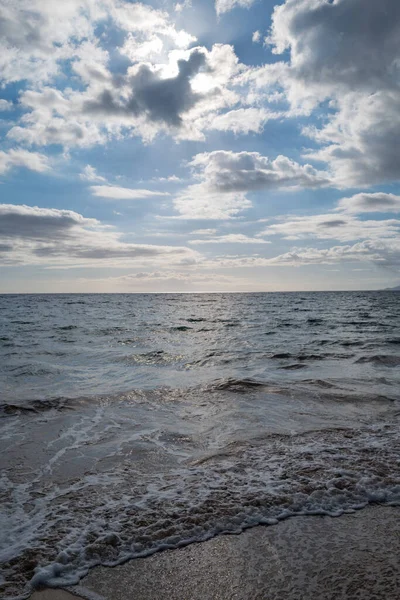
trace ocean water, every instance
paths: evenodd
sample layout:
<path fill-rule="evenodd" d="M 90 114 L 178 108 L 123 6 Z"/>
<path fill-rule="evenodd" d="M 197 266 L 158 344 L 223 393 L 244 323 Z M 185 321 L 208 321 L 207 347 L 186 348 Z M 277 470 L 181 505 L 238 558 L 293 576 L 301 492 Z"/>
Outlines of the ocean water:
<path fill-rule="evenodd" d="M 289 516 L 324 514 L 336 516 L 359 509 L 370 503 L 400 505 L 400 293 L 390 292 L 145 295 L 0 295 L 0 593 L 5 600 L 26 598 L 36 585 L 73 585 L 95 564 L 109 565 L 226 533 L 237 533 L 256 524 L 272 525 Z"/>

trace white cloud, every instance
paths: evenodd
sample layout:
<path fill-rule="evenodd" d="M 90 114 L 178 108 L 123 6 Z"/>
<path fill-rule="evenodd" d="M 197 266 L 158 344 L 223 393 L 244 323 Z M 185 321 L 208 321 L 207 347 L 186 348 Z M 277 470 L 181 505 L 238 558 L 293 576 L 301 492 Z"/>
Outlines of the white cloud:
<path fill-rule="evenodd" d="M 252 42 L 255 43 L 259 43 L 261 40 L 261 33 L 258 29 L 257 31 L 253 32 L 252 37 Z"/>
<path fill-rule="evenodd" d="M 323 264 L 335 264 L 345 262 L 365 262 L 388 268 L 394 268 L 400 271 L 400 244 L 398 239 L 391 239 L 387 240 L 365 240 L 352 245 L 336 246 L 327 249 L 315 248 L 294 248 L 291 251 L 268 260 L 269 265 L 290 266 L 297 266 Z"/>
<path fill-rule="evenodd" d="M 400 239 L 391 238 L 386 240 L 365 240 L 351 244 L 333 246 L 328 248 L 312 247 L 295 247 L 285 253 L 269 258 L 256 254 L 244 256 L 240 255 L 230 255 L 218 256 L 202 261 L 199 266 L 206 269 L 233 269 L 269 267 L 302 267 L 308 265 L 337 265 L 343 263 L 361 263 L 400 272 Z"/>
<path fill-rule="evenodd" d="M 89 289 L 101 292 L 113 291 L 114 292 L 154 292 L 201 291 L 207 292 L 208 290 L 225 289 L 236 291 L 240 280 L 235 276 L 228 276 L 220 273 L 208 272 L 197 272 L 196 266 L 192 266 L 186 270 L 170 270 L 164 269 L 157 271 L 141 271 L 119 276 L 100 278 L 88 277 L 75 280 L 77 288 L 83 291 Z M 244 290 L 248 286 L 248 282 L 245 282 Z"/>
<path fill-rule="evenodd" d="M 378 192 L 376 193 L 361 193 L 348 197 L 342 198 L 338 203 L 337 211 L 343 211 L 349 213 L 360 213 L 387 212 L 400 213 L 400 196 L 389 193 Z"/>
<path fill-rule="evenodd" d="M 396 237 L 400 235 L 400 221 L 395 219 L 385 220 L 361 220 L 349 215 L 328 213 L 316 215 L 295 217 L 291 216 L 282 217 L 280 222 L 271 224 L 262 231 L 260 235 L 279 235 L 288 240 L 295 240 L 313 238 L 324 240 L 335 239 L 333 240 L 348 241 L 369 238 L 378 239 L 382 239 L 386 237 Z"/>
<path fill-rule="evenodd" d="M 196 169 L 200 169 L 201 175 L 213 189 L 219 192 L 246 192 L 264 189 L 301 188 L 316 188 L 326 186 L 330 183 L 326 173 L 318 171 L 309 164 L 302 165 L 284 156 L 278 156 L 274 161 L 256 152 L 213 151 L 196 155 L 189 165 Z"/>
<path fill-rule="evenodd" d="M 84 167 L 84 168 L 81 174 L 80 175 L 80 179 L 91 182 L 106 182 L 105 178 L 97 174 L 96 169 L 90 165 L 89 164 Z"/>
<path fill-rule="evenodd" d="M 102 54 L 86 62 L 76 61 L 73 68 L 85 86 L 84 90 L 67 88 L 62 91 L 44 85 L 38 90 L 27 90 L 20 95 L 20 105 L 26 112 L 22 118 L 7 134 L 9 139 L 33 145 L 61 144 L 66 147 L 79 146 L 84 147 L 106 142 L 108 138 L 130 135 L 142 136 L 145 141 L 151 141 L 159 133 L 166 132 L 179 139 L 204 139 L 204 133 L 217 115 L 239 102 L 240 97 L 233 89 L 235 75 L 242 69 L 232 47 L 228 45 L 215 44 L 210 51 L 200 46 L 187 50 L 176 49 L 169 52 L 161 62 L 153 64 L 145 61 L 136 63 L 127 69 L 126 73 L 113 77 L 106 67 Z M 233 120 L 233 125 L 239 130 L 247 131 L 245 127 L 238 127 Z M 221 127 L 226 128 L 230 117 Z"/>
<path fill-rule="evenodd" d="M 254 152 L 212 151 L 196 155 L 189 164 L 200 183 L 189 186 L 174 199 L 174 207 L 180 214 L 179 218 L 188 219 L 204 219 L 217 220 L 235 217 L 248 208 L 252 206 L 251 201 L 246 197 L 247 193 L 259 190 L 311 188 L 323 187 L 330 184 L 325 172 L 319 172 L 310 165 L 301 165 L 282 155 L 273 160 Z"/>
<path fill-rule="evenodd" d="M 256 0 L 215 0 L 215 5 L 216 11 L 218 15 L 228 12 L 237 7 L 245 8 L 249 8 Z"/>
<path fill-rule="evenodd" d="M 217 229 L 211 228 L 207 228 L 205 229 L 201 229 L 193 230 L 191 233 L 191 234 L 196 235 L 204 235 L 208 236 L 213 235 L 217 233 Z"/>
<path fill-rule="evenodd" d="M 192 6 L 192 0 L 184 0 L 183 2 L 179 3 L 179 2 L 175 4 L 174 8 L 175 12 L 180 13 L 185 9 L 193 7 Z"/>
<path fill-rule="evenodd" d="M 247 208 L 251 207 L 251 203 L 245 196 L 244 192 L 237 192 L 221 194 L 212 188 L 206 183 L 190 185 L 176 197 L 173 203 L 175 208 L 180 214 L 179 218 L 185 219 L 210 220 L 222 220 L 231 218 L 236 216 Z"/>
<path fill-rule="evenodd" d="M 75 146 L 88 146 L 106 141 L 106 136 L 96 123 L 82 116 L 82 94 L 71 90 L 61 91 L 44 86 L 40 91 L 28 90 L 20 95 L 20 106 L 27 111 L 19 124 L 11 128 L 7 135 L 9 139 L 32 145 L 41 145 L 60 144 L 66 147 Z"/>
<path fill-rule="evenodd" d="M 400 180 L 400 157 L 397 151 L 397 141 L 400 135 L 400 90 L 397 92 L 379 91 L 372 94 L 350 93 L 345 94 L 336 102 L 337 112 L 321 129 L 309 128 L 304 132 L 323 146 L 321 149 L 307 154 L 310 159 L 326 162 L 333 172 L 337 186 L 342 188 L 374 185 L 378 183 L 396 181 Z"/>
<path fill-rule="evenodd" d="M 236 134 L 241 133 L 247 134 L 251 132 L 259 133 L 263 130 L 264 126 L 268 120 L 280 118 L 281 114 L 261 108 L 240 108 L 215 116 L 211 122 L 208 128 L 223 131 L 231 131 Z"/>
<path fill-rule="evenodd" d="M 13 168 L 23 167 L 36 172 L 44 172 L 50 169 L 49 159 L 45 155 L 34 152 L 30 152 L 23 149 L 12 149 L 7 152 L 3 151 L 0 151 L 0 174 L 4 174 Z"/>
<path fill-rule="evenodd" d="M 154 181 L 164 182 L 173 183 L 178 183 L 182 181 L 180 178 L 175 175 L 171 175 L 173 176 L 164 177 L 154 178 Z"/>
<path fill-rule="evenodd" d="M 192 245 L 211 244 L 227 244 L 225 243 L 234 244 L 238 243 L 241 244 L 268 244 L 272 242 L 265 240 L 260 238 L 250 237 L 243 234 L 228 234 L 216 237 L 209 237 L 205 239 L 195 239 L 188 242 Z"/>
<path fill-rule="evenodd" d="M 13 82 L 26 79 L 35 83 L 48 80 L 58 74 L 60 61 L 70 58 L 79 44 L 86 39 L 93 39 L 94 33 L 94 25 L 107 15 L 107 1 L 95 0 L 68 0 L 68 2 L 54 2 L 50 0 L 15 0 L 15 2 L 2 3 L 0 10 L 0 78 L 5 82 Z"/>
<path fill-rule="evenodd" d="M 166 192 L 154 191 L 143 189 L 137 189 L 121 187 L 109 185 L 105 185 L 101 186 L 91 186 L 90 188 L 93 195 L 99 197 L 110 199 L 119 199 L 123 200 L 152 198 L 153 197 L 169 196 L 170 194 Z"/>
<path fill-rule="evenodd" d="M 108 19 L 112 21 L 114 26 L 129 33 L 130 39 L 133 35 L 141 43 L 145 44 L 157 34 L 170 39 L 179 47 L 185 47 L 195 39 L 191 35 L 176 30 L 167 13 L 141 3 L 133 3 L 116 0 L 69 0 L 65 2 L 54 2 L 50 0 L 15 0 L 0 7 L 0 32 L 1 36 L 0 53 L 0 78 L 7 82 L 27 79 L 36 83 L 40 81 L 48 81 L 58 74 L 62 61 L 75 57 L 80 51 L 81 45 L 88 41 L 96 42 L 95 31 L 97 24 Z"/>
<path fill-rule="evenodd" d="M 4 99 L 0 99 L 0 112 L 3 112 L 11 110 L 13 107 L 13 103 Z"/>

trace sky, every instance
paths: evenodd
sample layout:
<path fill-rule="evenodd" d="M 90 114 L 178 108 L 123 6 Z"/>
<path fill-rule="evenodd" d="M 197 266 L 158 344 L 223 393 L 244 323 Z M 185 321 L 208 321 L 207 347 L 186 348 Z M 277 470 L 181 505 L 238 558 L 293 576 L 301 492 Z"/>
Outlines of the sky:
<path fill-rule="evenodd" d="M 349 290 L 378 289 L 400 285 L 400 4 L 399 0 L 198 0 L 135 2 L 125 0 L 0 0 L 0 292 L 147 292 Z"/>

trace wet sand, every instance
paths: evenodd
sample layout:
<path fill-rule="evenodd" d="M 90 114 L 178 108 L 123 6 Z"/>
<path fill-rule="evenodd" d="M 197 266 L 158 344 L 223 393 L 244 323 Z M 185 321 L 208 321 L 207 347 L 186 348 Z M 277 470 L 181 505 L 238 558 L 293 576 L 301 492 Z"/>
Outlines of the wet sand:
<path fill-rule="evenodd" d="M 68 589 L 76 595 L 109 600 L 343 600 L 397 600 L 400 596 L 400 508 L 375 506 L 340 518 L 318 517 L 298 517 L 289 519 L 271 527 L 257 527 L 237 536 L 221 536 L 207 542 L 191 545 L 181 549 L 162 552 L 147 558 L 134 560 L 114 568 L 98 567 L 89 572 L 80 585 Z M 76 600 L 76 596 L 64 590 L 46 590 L 34 593 L 30 600 Z"/>

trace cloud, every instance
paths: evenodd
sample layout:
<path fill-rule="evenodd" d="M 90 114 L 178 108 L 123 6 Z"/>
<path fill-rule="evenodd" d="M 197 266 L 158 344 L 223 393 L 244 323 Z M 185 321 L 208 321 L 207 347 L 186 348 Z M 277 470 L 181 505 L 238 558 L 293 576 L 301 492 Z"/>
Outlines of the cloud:
<path fill-rule="evenodd" d="M 58 75 L 63 61 L 79 57 L 81 48 L 87 41 L 97 43 L 96 28 L 99 23 L 109 21 L 117 29 L 129 32 L 129 35 L 137 37 L 140 43 L 145 43 L 156 35 L 169 39 L 180 47 L 185 47 L 195 39 L 191 36 L 176 30 L 167 13 L 141 3 L 133 3 L 116 0 L 68 0 L 68 2 L 55 2 L 40 0 L 18 0 L 18 2 L 3 3 L 0 9 L 0 77 L 7 83 L 26 79 L 35 82 L 46 82 Z"/>
<path fill-rule="evenodd" d="M 233 47 L 216 43 L 210 51 L 201 47 L 185 50 L 173 49 L 158 63 L 138 62 L 128 67 L 125 73 L 115 75 L 108 71 L 102 51 L 93 58 L 74 62 L 72 67 L 80 78 L 83 89 L 69 88 L 58 90 L 48 86 L 42 86 L 37 90 L 28 89 L 20 94 L 20 107 L 26 111 L 20 121 L 11 128 L 7 135 L 9 139 L 32 145 L 60 144 L 68 148 L 75 146 L 87 147 L 96 144 L 102 144 L 112 137 L 121 138 L 128 135 L 140 136 L 147 142 L 152 141 L 157 134 L 165 131 L 178 139 L 204 139 L 204 133 L 211 125 L 216 116 L 239 102 L 240 96 L 232 89 L 237 72 L 244 67 L 239 65 Z M 245 127 L 239 127 L 233 123 L 237 130 L 247 131 Z M 221 128 L 227 129 L 228 120 Z M 94 52 L 91 45 L 89 55 Z"/>
<path fill-rule="evenodd" d="M 96 169 L 90 165 L 89 164 L 84 167 L 84 168 L 81 174 L 80 175 L 80 179 L 84 181 L 95 182 L 106 182 L 105 178 L 97 174 Z"/>
<path fill-rule="evenodd" d="M 4 99 L 0 99 L 0 112 L 3 112 L 11 110 L 13 107 L 13 103 Z"/>
<path fill-rule="evenodd" d="M 124 116 L 128 115 L 139 116 L 144 114 L 150 121 L 161 122 L 174 127 L 179 127 L 182 122 L 182 115 L 193 107 L 199 100 L 201 96 L 193 91 L 190 80 L 206 66 L 206 57 L 204 53 L 195 48 L 187 60 L 181 59 L 177 61 L 178 73 L 174 77 L 163 78 L 161 73 L 154 72 L 147 64 L 140 65 L 136 72 L 129 77 L 129 85 L 133 92 L 122 102 L 115 99 L 112 91 L 107 89 L 103 91 L 98 99 L 86 102 L 84 109 L 87 114 L 99 114 L 103 116 Z"/>
<path fill-rule="evenodd" d="M 288 252 L 268 260 L 270 265 L 289 266 L 298 266 L 324 264 L 336 264 L 344 262 L 365 262 L 374 264 L 381 267 L 400 270 L 400 244 L 398 239 L 392 239 L 388 240 L 364 240 L 353 245 L 335 246 L 327 249 L 315 248 L 295 248 Z"/>
<path fill-rule="evenodd" d="M 154 181 L 163 182 L 174 183 L 178 183 L 182 181 L 180 178 L 175 175 L 171 175 L 173 176 L 154 178 Z"/>
<path fill-rule="evenodd" d="M 256 254 L 244 256 L 234 255 L 217 256 L 208 260 L 204 260 L 199 264 L 203 268 L 240 269 L 244 268 L 277 267 L 302 267 L 308 265 L 337 265 L 343 263 L 362 263 L 400 272 L 400 242 L 398 237 L 385 240 L 363 240 L 354 244 L 338 245 L 327 248 L 313 247 L 295 247 L 285 253 L 269 258 Z"/>
<path fill-rule="evenodd" d="M 358 213 L 387 212 L 400 213 L 400 196 L 389 193 L 377 192 L 379 193 L 361 193 L 348 197 L 343 198 L 338 202 L 338 206 L 336 210 L 351 213 Z"/>
<path fill-rule="evenodd" d="M 76 48 L 82 41 L 94 37 L 94 24 L 105 17 L 107 12 L 105 8 L 107 2 L 92 0 L 70 0 L 60 3 L 37 0 L 20 0 L 16 2 L 1 3 L 0 12 L 0 78 L 7 83 L 14 82 L 26 79 L 35 82 L 45 81 L 57 75 L 60 61 L 64 60 L 73 55 Z"/>
<path fill-rule="evenodd" d="M 237 243 L 242 244 L 268 244 L 272 242 L 258 238 L 250 237 L 243 234 L 228 234 L 217 237 L 208 237 L 205 239 L 195 239 L 188 242 L 192 245 L 211 244 L 226 244 L 224 243 L 235 244 Z"/>
<path fill-rule="evenodd" d="M 45 155 L 34 152 L 30 152 L 23 149 L 12 149 L 7 152 L 3 151 L 0 151 L 0 174 L 4 174 L 13 168 L 23 167 L 36 172 L 44 172 L 50 169 L 49 159 Z"/>
<path fill-rule="evenodd" d="M 33 240 L 42 239 L 46 239 L 57 240 L 60 233 L 66 234 L 75 227 L 95 227 L 101 224 L 96 219 L 87 219 L 75 212 L 67 210 L 47 209 L 35 207 L 31 207 L 24 205 L 0 204 L 0 236 L 11 238 L 28 238 Z"/>
<path fill-rule="evenodd" d="M 273 51 L 278 55 L 290 49 L 290 64 L 292 71 L 292 77 L 300 83 L 312 86 L 311 92 L 323 98 L 331 95 L 340 86 L 339 94 L 356 89 L 372 92 L 382 89 L 398 89 L 399 83 L 397 76 L 399 72 L 398 57 L 398 38 L 400 31 L 400 6 L 397 0 L 383 0 L 378 3 L 373 0 L 338 0 L 333 2 L 324 0 L 287 0 L 282 4 L 274 8 L 270 34 L 266 41 L 273 47 Z M 305 90 L 300 88 L 297 93 L 304 94 Z"/>
<path fill-rule="evenodd" d="M 97 124 L 87 119 L 82 118 L 82 94 L 70 89 L 63 92 L 49 87 L 43 87 L 39 91 L 33 90 L 28 90 L 20 94 L 20 105 L 26 112 L 19 124 L 12 127 L 7 134 L 8 139 L 32 145 L 43 145 L 60 144 L 66 147 L 77 146 L 89 146 L 107 141 L 106 135 Z"/>
<path fill-rule="evenodd" d="M 129 200 L 130 199 L 141 199 L 164 196 L 170 196 L 169 192 L 152 191 L 144 189 L 139 189 L 127 188 L 109 185 L 103 185 L 101 186 L 91 186 L 90 189 L 93 195 L 99 197 L 111 199 Z"/>
<path fill-rule="evenodd" d="M 157 292 L 196 291 L 206 291 L 224 288 L 228 285 L 228 289 L 237 290 L 238 282 L 238 278 L 217 273 L 197 272 L 195 268 L 191 267 L 190 269 L 183 271 L 164 269 L 157 271 L 142 271 L 114 277 L 97 278 L 91 277 L 76 279 L 76 286 L 83 291 L 87 288 L 101 292 L 113 291 L 126 292 Z"/>
<path fill-rule="evenodd" d="M 239 102 L 239 97 L 230 85 L 239 66 L 232 46 L 216 43 L 211 50 L 201 47 L 188 49 L 197 39 L 185 31 L 177 29 L 166 12 L 142 4 L 113 0 L 71 0 L 65 3 L 20 0 L 0 8 L 0 33 L 4 33 L 0 47 L 0 80 L 3 84 L 27 80 L 27 89 L 20 94 L 19 107 L 26 112 L 7 134 L 9 139 L 32 145 L 60 144 L 67 148 L 75 146 L 85 147 L 106 142 L 109 138 L 136 135 L 150 142 L 159 132 L 166 132 L 180 139 L 204 139 L 204 131 L 212 116 Z M 105 36 L 99 36 L 97 26 L 102 23 L 122 37 L 121 45 L 115 48 L 130 61 L 124 72 L 113 73 L 110 69 L 110 56 Z M 58 90 L 51 86 L 62 73 L 67 64 L 74 78 L 73 84 Z"/>
<path fill-rule="evenodd" d="M 207 228 L 205 229 L 201 229 L 193 230 L 191 233 L 194 235 L 204 235 L 208 236 L 213 235 L 217 233 L 217 229 L 211 228 Z"/>
<path fill-rule="evenodd" d="M 179 2 L 175 4 L 174 8 L 175 12 L 180 13 L 185 9 L 193 7 L 192 6 L 192 0 L 184 0 L 183 2 L 179 3 Z"/>
<path fill-rule="evenodd" d="M 286 215 L 269 220 L 268 226 L 258 235 L 265 236 L 278 235 L 287 240 L 315 239 L 324 242 L 331 240 L 342 242 L 356 242 L 351 245 L 337 245 L 329 248 L 297 247 L 281 255 L 269 259 L 265 265 L 300 266 L 308 264 L 328 264 L 334 262 L 365 261 L 389 268 L 400 269 L 400 219 L 378 219 L 364 218 L 369 213 L 400 212 L 400 197 L 393 194 L 378 192 L 376 193 L 361 193 L 340 199 L 333 212 L 322 214 L 303 216 Z"/>
<path fill-rule="evenodd" d="M 189 186 L 174 199 L 174 207 L 179 212 L 182 219 L 205 219 L 216 220 L 233 218 L 252 205 L 246 194 L 260 190 L 311 188 L 328 186 L 330 182 L 325 173 L 318 171 L 310 165 L 301 165 L 284 156 L 278 156 L 274 161 L 255 152 L 212 151 L 196 155 L 188 165 L 192 168 L 195 176 L 201 182 Z"/>
<path fill-rule="evenodd" d="M 387 237 L 396 237 L 400 235 L 400 221 L 395 219 L 385 220 L 360 220 L 350 215 L 326 213 L 326 214 L 293 217 L 289 216 L 282 217 L 280 222 L 271 224 L 262 231 L 261 235 L 265 236 L 272 235 L 279 235 L 288 240 L 294 240 L 312 238 L 324 240 L 333 239 L 343 241 L 349 241 L 366 238 L 381 239 Z"/>
<path fill-rule="evenodd" d="M 400 34 L 400 3 L 396 0 L 384 0 L 380 3 L 373 0 L 288 0 L 274 9 L 270 34 L 266 40 L 276 54 L 289 53 L 289 60 L 254 69 L 249 77 L 253 79 L 255 87 L 265 86 L 283 91 L 291 108 L 292 115 L 301 114 L 307 115 L 323 101 L 330 100 L 330 110 L 322 127 L 305 128 L 304 132 L 320 144 L 321 149 L 308 154 L 309 158 L 326 162 L 332 172 L 339 187 L 363 186 L 400 179 L 400 160 L 396 149 L 400 131 L 400 66 L 398 42 Z"/>
<path fill-rule="evenodd" d="M 252 37 L 252 42 L 255 43 L 259 43 L 261 40 L 261 33 L 258 29 L 257 31 L 253 32 Z"/>
<path fill-rule="evenodd" d="M 320 150 L 308 152 L 307 157 L 312 160 L 322 161 L 328 164 L 333 174 L 337 186 L 341 188 L 367 186 L 400 180 L 400 159 L 397 149 L 397 141 L 400 135 L 400 92 L 389 92 L 379 91 L 372 94 L 348 93 L 337 102 L 337 113 L 320 129 L 310 127 L 303 130 L 306 134 L 322 146 Z"/>
<path fill-rule="evenodd" d="M 223 131 L 231 131 L 236 134 L 240 133 L 247 134 L 251 132 L 260 133 L 263 129 L 268 120 L 280 118 L 281 114 L 261 108 L 240 108 L 215 116 L 209 125 L 209 129 L 213 129 Z"/>
<path fill-rule="evenodd" d="M 117 277 L 109 278 L 108 280 L 123 282 L 133 282 L 137 280 L 146 281 L 158 281 L 165 282 L 163 281 L 186 282 L 209 282 L 217 280 L 217 282 L 221 276 L 223 281 L 230 281 L 231 279 L 220 275 L 212 274 L 205 274 L 193 272 L 181 271 L 168 271 L 165 270 L 161 271 L 157 271 L 153 272 L 143 271 Z"/>
<path fill-rule="evenodd" d="M 215 0 L 215 6 L 217 14 L 219 15 L 230 11 L 236 7 L 248 8 L 257 0 Z"/>
<path fill-rule="evenodd" d="M 202 177 L 206 179 L 211 188 L 219 192 L 246 192 L 264 189 L 300 188 L 316 188 L 326 186 L 330 183 L 326 173 L 318 171 L 310 165 L 301 165 L 284 156 L 278 156 L 274 161 L 256 152 L 213 151 L 196 155 L 189 165 L 196 169 L 200 169 Z"/>
<path fill-rule="evenodd" d="M 206 183 L 202 183 L 189 186 L 176 197 L 173 202 L 175 208 L 178 212 L 181 219 L 213 220 L 222 220 L 234 217 L 247 208 L 251 208 L 251 203 L 245 196 L 243 192 L 226 193 L 222 194 L 212 188 Z"/>
<path fill-rule="evenodd" d="M 2 265 L 39 264 L 58 267 L 65 266 L 118 266 L 126 267 L 144 264 L 188 264 L 197 261 L 200 255 L 191 249 L 177 246 L 161 246 L 129 243 L 121 241 L 121 235 L 111 227 L 102 225 L 98 220 L 86 218 L 73 211 L 14 205 L 0 205 L 0 240 L 3 250 Z"/>

